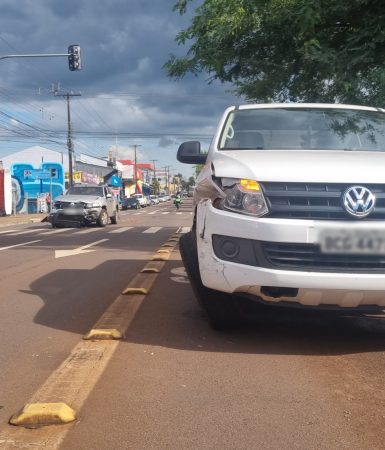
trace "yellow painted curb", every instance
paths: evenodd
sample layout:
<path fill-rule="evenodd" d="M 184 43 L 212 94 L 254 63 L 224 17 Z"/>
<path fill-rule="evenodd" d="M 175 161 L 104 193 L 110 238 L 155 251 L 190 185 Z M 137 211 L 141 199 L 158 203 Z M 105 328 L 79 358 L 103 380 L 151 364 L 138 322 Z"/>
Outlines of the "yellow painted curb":
<path fill-rule="evenodd" d="M 163 248 L 170 248 L 174 247 L 174 244 L 166 243 L 161 246 Z"/>
<path fill-rule="evenodd" d="M 170 250 L 166 249 L 160 249 L 156 252 L 159 254 L 163 253 L 166 254 L 170 254 Z"/>
<path fill-rule="evenodd" d="M 85 340 L 97 340 L 106 339 L 104 340 L 113 339 L 122 339 L 123 337 L 122 333 L 119 330 L 115 329 L 91 329 L 87 334 L 83 336 L 84 341 Z"/>
<path fill-rule="evenodd" d="M 132 295 L 139 294 L 146 295 L 148 292 L 149 291 L 145 288 L 127 288 L 121 293 L 124 295 Z"/>
<path fill-rule="evenodd" d="M 160 269 L 155 267 L 144 267 L 141 271 L 141 273 L 160 273 Z"/>
<path fill-rule="evenodd" d="M 11 417 L 9 423 L 13 425 L 22 426 L 33 428 L 38 427 L 55 424 L 64 424 L 72 422 L 76 419 L 76 414 L 74 410 L 64 403 L 33 403 L 29 404 L 26 404 L 20 412 Z"/>

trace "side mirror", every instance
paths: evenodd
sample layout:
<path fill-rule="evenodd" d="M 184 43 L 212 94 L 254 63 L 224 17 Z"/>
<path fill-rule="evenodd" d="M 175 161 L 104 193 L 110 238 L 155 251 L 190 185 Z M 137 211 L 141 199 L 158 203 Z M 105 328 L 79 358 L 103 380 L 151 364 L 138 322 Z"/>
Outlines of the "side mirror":
<path fill-rule="evenodd" d="M 106 196 L 106 198 L 112 198 L 112 194 L 108 193 Z"/>
<path fill-rule="evenodd" d="M 205 164 L 207 158 L 207 154 L 201 154 L 201 146 L 199 141 L 189 141 L 181 144 L 179 148 L 177 153 L 177 157 L 178 161 L 183 163 L 190 164 Z"/>

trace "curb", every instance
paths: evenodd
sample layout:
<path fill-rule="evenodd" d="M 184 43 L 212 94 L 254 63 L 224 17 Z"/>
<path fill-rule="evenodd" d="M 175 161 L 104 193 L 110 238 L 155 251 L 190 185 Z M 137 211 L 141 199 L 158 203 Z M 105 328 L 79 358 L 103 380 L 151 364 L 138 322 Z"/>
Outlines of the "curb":
<path fill-rule="evenodd" d="M 40 223 L 48 215 L 44 214 L 35 214 L 37 215 L 32 215 L 8 216 L 4 216 L 0 217 L 0 227 L 3 227 L 16 225 L 21 224 L 36 223 Z"/>

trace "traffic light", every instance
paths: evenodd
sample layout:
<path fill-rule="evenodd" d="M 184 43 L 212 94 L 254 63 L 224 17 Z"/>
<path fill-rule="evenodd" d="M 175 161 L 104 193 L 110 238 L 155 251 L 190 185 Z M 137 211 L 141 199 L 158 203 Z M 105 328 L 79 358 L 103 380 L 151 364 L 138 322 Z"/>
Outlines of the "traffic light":
<path fill-rule="evenodd" d="M 79 45 L 70 45 L 68 48 L 68 55 L 69 69 L 70 71 L 74 71 L 81 70 L 81 50 Z"/>
<path fill-rule="evenodd" d="M 56 177 L 57 175 L 57 169 L 55 168 L 51 168 L 50 171 L 50 176 L 52 177 Z"/>

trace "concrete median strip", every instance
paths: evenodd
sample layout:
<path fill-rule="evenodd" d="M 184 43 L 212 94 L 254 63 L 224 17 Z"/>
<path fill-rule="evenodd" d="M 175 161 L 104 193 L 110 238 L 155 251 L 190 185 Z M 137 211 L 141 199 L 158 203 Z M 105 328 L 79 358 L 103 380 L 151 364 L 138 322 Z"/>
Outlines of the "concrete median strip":
<path fill-rule="evenodd" d="M 76 419 L 75 411 L 70 407 L 64 403 L 35 403 L 25 405 L 21 411 L 10 419 L 10 424 L 33 428 L 41 426 L 56 424 L 64 424 L 72 422 Z"/>
<path fill-rule="evenodd" d="M 160 269 L 156 267 L 146 267 L 141 270 L 141 273 L 160 273 Z"/>
<path fill-rule="evenodd" d="M 115 329 L 92 329 L 82 338 L 85 340 L 89 340 L 110 339 L 122 339 L 123 337 L 122 333 L 119 330 Z"/>
<path fill-rule="evenodd" d="M 157 254 L 159 255 L 154 255 L 152 259 L 152 261 L 167 261 L 169 259 L 169 255 L 161 254 Z"/>
<path fill-rule="evenodd" d="M 168 249 L 159 249 L 157 252 L 157 254 L 170 254 L 170 250 Z"/>
<path fill-rule="evenodd" d="M 144 295 L 148 294 L 148 293 L 147 289 L 143 288 L 133 287 L 127 287 L 126 289 L 122 291 L 122 294 L 125 295 L 131 295 L 140 294 Z"/>
<path fill-rule="evenodd" d="M 160 272 L 164 266 L 165 263 L 161 261 L 151 261 L 145 265 L 141 271 L 141 273 L 160 273 Z"/>
<path fill-rule="evenodd" d="M 9 422 L 15 427 L 0 425 L 0 446 L 3 450 L 18 448 L 42 448 L 54 450 L 59 448 L 71 427 L 70 423 L 77 420 L 81 408 L 101 376 L 116 350 L 120 340 L 124 338 L 125 333 L 155 281 L 165 262 L 148 262 L 141 272 L 134 277 L 125 290 L 126 294 L 120 294 L 103 314 L 93 327 L 75 347 L 59 367 L 50 375 L 46 381 L 32 396 L 29 401 L 18 414 L 13 415 Z M 171 251 L 161 256 L 167 259 L 170 255 Z M 59 427 L 46 426 L 44 425 L 63 424 Z M 30 428 L 36 428 L 31 436 Z M 147 269 L 158 269 L 159 272 Z"/>

